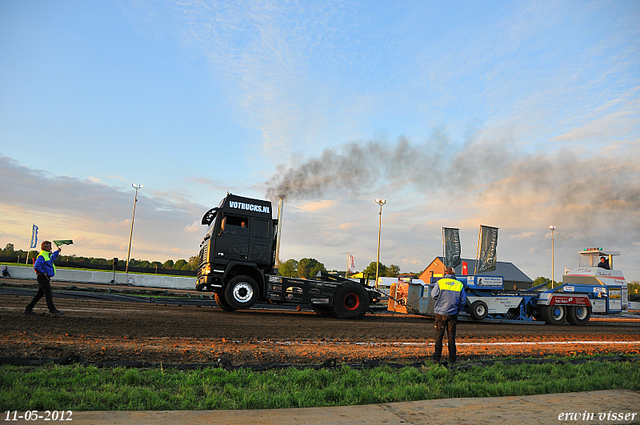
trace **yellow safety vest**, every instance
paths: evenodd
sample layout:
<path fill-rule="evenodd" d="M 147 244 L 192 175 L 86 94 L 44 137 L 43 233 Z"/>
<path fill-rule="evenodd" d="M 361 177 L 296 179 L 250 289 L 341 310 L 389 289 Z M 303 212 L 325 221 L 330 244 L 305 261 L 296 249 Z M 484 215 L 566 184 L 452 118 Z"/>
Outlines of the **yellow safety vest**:
<path fill-rule="evenodd" d="M 444 278 L 437 281 L 440 290 L 447 290 L 455 292 L 461 292 L 463 288 L 463 284 L 459 281 L 455 279 L 448 278 Z"/>
<path fill-rule="evenodd" d="M 37 257 L 35 258 L 42 256 L 45 260 L 46 261 L 50 261 L 54 271 L 54 275 L 56 271 L 55 263 L 52 260 L 51 262 L 51 257 L 52 253 L 47 251 L 41 251 Z"/>

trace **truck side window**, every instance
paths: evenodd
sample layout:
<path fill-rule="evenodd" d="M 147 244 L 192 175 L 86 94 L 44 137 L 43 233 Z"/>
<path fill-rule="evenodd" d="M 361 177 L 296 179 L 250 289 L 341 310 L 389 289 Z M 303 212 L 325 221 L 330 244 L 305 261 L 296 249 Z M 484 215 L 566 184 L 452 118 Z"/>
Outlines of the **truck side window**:
<path fill-rule="evenodd" d="M 241 217 L 233 216 L 229 215 L 224 218 L 221 224 L 221 232 L 242 235 L 248 235 L 248 222 L 249 222 L 247 217 Z"/>

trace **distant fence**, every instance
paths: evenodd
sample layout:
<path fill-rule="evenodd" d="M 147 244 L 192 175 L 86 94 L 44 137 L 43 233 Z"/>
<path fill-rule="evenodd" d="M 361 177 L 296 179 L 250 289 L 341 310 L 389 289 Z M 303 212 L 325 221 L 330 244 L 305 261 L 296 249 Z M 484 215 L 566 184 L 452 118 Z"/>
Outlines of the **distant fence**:
<path fill-rule="evenodd" d="M 134 273 L 149 273 L 164 274 L 180 276 L 190 276 L 194 277 L 198 274 L 194 271 L 179 270 L 160 268 L 152 268 L 132 267 L 130 266 L 128 270 Z M 108 265 L 94 264 L 83 262 L 77 262 L 69 261 L 65 260 L 57 260 L 55 263 L 57 267 L 67 267 L 84 269 L 113 271 L 114 269 L 113 265 Z M 13 257 L 0 257 L 0 262 L 25 264 L 26 257 L 22 256 L 21 260 L 18 262 L 18 255 Z M 124 272 L 126 267 L 126 261 L 119 261 L 119 264 L 115 267 L 115 271 Z M 29 264 L 33 264 L 33 258 L 29 258 Z"/>
<path fill-rule="evenodd" d="M 51 281 L 55 281 L 81 283 L 86 283 L 107 284 L 111 283 L 118 284 L 127 284 L 137 286 L 173 289 L 195 289 L 196 277 L 167 276 L 158 274 L 139 274 L 131 272 L 127 274 L 120 272 L 115 273 L 107 271 L 79 270 L 74 270 L 56 267 L 56 274 Z M 22 264 L 23 265 L 8 265 L 7 268 L 11 278 L 36 280 L 36 274 L 31 266 Z M 0 280 L 4 280 L 1 276 Z"/>

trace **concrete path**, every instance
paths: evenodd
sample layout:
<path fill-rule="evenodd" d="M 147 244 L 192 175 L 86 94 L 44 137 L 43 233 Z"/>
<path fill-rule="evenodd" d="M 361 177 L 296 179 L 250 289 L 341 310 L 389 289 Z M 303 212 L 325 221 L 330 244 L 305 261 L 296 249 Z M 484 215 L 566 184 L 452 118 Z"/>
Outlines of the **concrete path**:
<path fill-rule="evenodd" d="M 78 425 L 130 425 L 199 425 L 207 424 L 236 425 L 245 424 L 260 425 L 317 424 L 365 425 L 378 424 L 435 424 L 439 425 L 456 424 L 577 424 L 640 424 L 640 393 L 627 390 L 609 390 L 603 391 L 509 397 L 448 399 L 342 407 L 231 411 L 170 411 L 148 412 L 73 412 L 73 424 Z"/>

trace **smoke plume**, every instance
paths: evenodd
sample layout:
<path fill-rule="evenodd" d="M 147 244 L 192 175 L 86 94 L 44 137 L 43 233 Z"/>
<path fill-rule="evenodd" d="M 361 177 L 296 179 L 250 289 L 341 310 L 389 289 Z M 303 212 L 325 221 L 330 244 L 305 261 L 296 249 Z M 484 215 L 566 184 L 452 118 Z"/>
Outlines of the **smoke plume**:
<path fill-rule="evenodd" d="M 455 150 L 445 136 L 437 134 L 426 143 L 413 145 L 405 138 L 400 138 L 397 142 L 373 141 L 346 144 L 337 149 L 326 149 L 318 156 L 291 167 L 280 166 L 277 172 L 267 183 L 267 198 L 272 199 L 318 199 L 329 189 L 345 190 L 352 195 L 369 193 L 382 186 L 392 185 L 403 188 L 411 188 L 426 197 L 446 193 L 462 200 L 492 200 L 498 213 L 504 217 L 512 216 L 514 220 L 525 221 L 543 213 L 564 219 L 577 230 L 609 225 L 623 226 L 637 234 L 640 227 L 640 162 L 632 160 L 639 154 L 631 152 L 612 158 L 603 155 L 584 157 L 565 151 L 549 154 L 528 154 L 518 150 L 514 143 L 498 142 L 485 143 L 470 141 L 461 149 Z"/>

